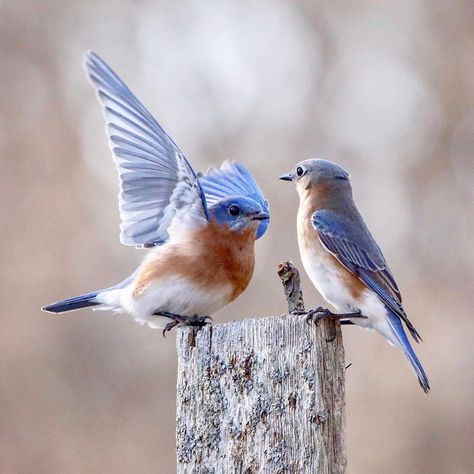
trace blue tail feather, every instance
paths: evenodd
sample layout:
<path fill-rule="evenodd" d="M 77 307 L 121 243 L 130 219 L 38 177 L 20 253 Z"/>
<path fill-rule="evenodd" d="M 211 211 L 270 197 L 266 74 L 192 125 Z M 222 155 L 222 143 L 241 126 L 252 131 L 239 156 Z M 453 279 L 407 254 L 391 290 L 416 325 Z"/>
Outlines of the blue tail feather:
<path fill-rule="evenodd" d="M 96 300 L 96 297 L 101 294 L 110 291 L 124 288 L 133 280 L 137 272 L 136 270 L 134 273 L 124 280 L 116 285 L 105 289 L 98 290 L 75 297 L 63 300 L 44 306 L 41 310 L 54 313 L 61 313 L 103 304 Z"/>
<path fill-rule="evenodd" d="M 86 294 L 71 298 L 63 300 L 44 306 L 41 310 L 54 313 L 61 313 L 75 310 L 92 306 L 100 305 L 101 303 L 97 302 L 95 299 L 99 292 L 95 291 Z"/>
<path fill-rule="evenodd" d="M 410 344 L 402 325 L 400 318 L 389 309 L 387 307 L 387 314 L 388 321 L 397 338 L 400 343 L 400 347 L 410 363 L 418 378 L 419 383 L 425 393 L 429 393 L 430 387 L 428 378 L 418 358 Z"/>

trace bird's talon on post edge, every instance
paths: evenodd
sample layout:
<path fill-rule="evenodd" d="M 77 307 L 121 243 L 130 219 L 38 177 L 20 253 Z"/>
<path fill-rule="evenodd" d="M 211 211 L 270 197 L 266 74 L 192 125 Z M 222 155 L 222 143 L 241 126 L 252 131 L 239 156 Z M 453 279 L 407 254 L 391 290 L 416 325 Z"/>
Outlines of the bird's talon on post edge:
<path fill-rule="evenodd" d="M 189 325 L 189 326 L 201 328 L 202 327 L 209 324 L 212 324 L 213 322 L 212 318 L 209 316 L 201 316 L 195 315 L 188 319 L 188 321 L 183 325 Z"/>
<path fill-rule="evenodd" d="M 332 312 L 331 312 L 327 309 L 320 307 L 316 308 L 308 311 L 306 319 L 307 324 L 310 324 L 312 321 L 318 327 L 318 323 L 321 319 L 334 316 Z"/>
<path fill-rule="evenodd" d="M 306 321 L 309 325 L 311 321 L 317 326 L 319 321 L 324 318 L 339 319 L 337 320 L 345 319 L 349 320 L 353 318 L 368 318 L 359 312 L 347 313 L 339 314 L 331 312 L 329 309 L 318 307 L 318 308 L 308 311 L 308 314 L 306 318 Z"/>
<path fill-rule="evenodd" d="M 166 333 L 170 331 L 179 324 L 177 321 L 172 321 L 166 325 L 163 329 L 162 334 L 165 339 L 166 337 Z"/>
<path fill-rule="evenodd" d="M 213 319 L 209 316 L 200 316 L 196 315 L 190 316 L 184 316 L 168 312 L 162 311 L 156 311 L 154 315 L 167 317 L 171 319 L 172 321 L 166 324 L 163 330 L 163 337 L 166 337 L 166 333 L 170 331 L 177 326 L 189 326 L 196 327 L 200 328 L 208 324 L 212 324 Z"/>

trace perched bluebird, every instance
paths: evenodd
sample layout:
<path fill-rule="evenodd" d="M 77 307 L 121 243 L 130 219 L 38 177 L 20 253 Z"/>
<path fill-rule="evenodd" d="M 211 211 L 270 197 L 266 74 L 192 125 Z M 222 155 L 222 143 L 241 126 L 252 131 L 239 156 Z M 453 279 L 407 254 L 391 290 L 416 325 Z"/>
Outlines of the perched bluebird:
<path fill-rule="evenodd" d="M 150 249 L 142 263 L 132 275 L 117 285 L 45 306 L 43 310 L 55 313 L 61 313 L 91 306 L 130 313 L 139 323 L 168 330 L 179 324 L 201 324 L 210 315 L 235 299 L 245 290 L 251 279 L 254 267 L 254 242 L 266 232 L 269 221 L 269 206 L 253 177 L 242 164 L 226 162 L 219 168 L 211 168 L 205 175 L 196 175 L 189 163 L 175 143 L 117 75 L 92 51 L 85 54 L 85 67 L 90 80 L 97 92 L 106 120 L 106 130 L 120 178 L 119 204 L 121 220 L 121 243 Z"/>
<path fill-rule="evenodd" d="M 316 320 L 326 316 L 342 319 L 342 323 L 355 324 L 367 329 L 379 331 L 392 345 L 400 348 L 409 361 L 423 390 L 427 393 L 430 388 L 428 378 L 405 333 L 403 322 L 415 341 L 419 342 L 421 338 L 404 311 L 400 291 L 379 247 L 369 231 L 353 200 L 351 184 L 348 173 L 339 166 L 328 161 L 312 159 L 304 161 L 298 164 L 293 172 L 279 177 L 283 180 L 293 181 L 299 194 L 300 202 L 297 218 L 298 243 L 303 264 L 312 282 L 324 298 L 338 310 L 346 313 L 337 315 L 320 309 L 310 312 L 310 319 Z"/>

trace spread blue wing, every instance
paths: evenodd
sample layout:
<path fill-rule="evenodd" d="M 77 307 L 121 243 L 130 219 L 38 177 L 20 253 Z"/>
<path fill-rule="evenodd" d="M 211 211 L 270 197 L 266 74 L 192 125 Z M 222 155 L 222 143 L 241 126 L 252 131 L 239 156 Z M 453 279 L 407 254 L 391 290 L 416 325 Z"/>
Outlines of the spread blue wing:
<path fill-rule="evenodd" d="M 85 67 L 88 75 L 97 92 L 106 120 L 106 131 L 119 174 L 120 183 L 119 204 L 121 220 L 121 232 L 120 239 L 123 244 L 144 247 L 149 247 L 163 243 L 168 239 L 170 226 L 201 224 L 207 222 L 207 209 L 204 194 L 195 173 L 178 147 L 130 90 L 102 59 L 92 52 L 87 52 L 85 56 Z"/>
<path fill-rule="evenodd" d="M 407 316 L 402 306 L 402 301 L 399 289 L 380 249 L 360 216 L 359 215 L 356 222 L 329 210 L 318 210 L 313 214 L 312 223 L 318 234 L 319 239 L 325 248 L 338 259 L 345 268 L 357 276 L 367 287 L 371 288 L 388 307 L 399 317 L 403 320 L 417 342 L 421 338 Z"/>
<path fill-rule="evenodd" d="M 218 168 L 212 167 L 204 174 L 199 174 L 199 180 L 205 194 L 206 202 L 210 205 L 214 204 L 220 200 L 232 196 L 242 196 L 250 198 L 259 203 L 264 211 L 269 213 L 269 204 L 252 175 L 243 165 L 239 163 L 226 161 Z M 265 220 L 260 223 L 257 232 L 257 238 L 260 238 L 265 232 L 269 224 L 269 220 Z"/>

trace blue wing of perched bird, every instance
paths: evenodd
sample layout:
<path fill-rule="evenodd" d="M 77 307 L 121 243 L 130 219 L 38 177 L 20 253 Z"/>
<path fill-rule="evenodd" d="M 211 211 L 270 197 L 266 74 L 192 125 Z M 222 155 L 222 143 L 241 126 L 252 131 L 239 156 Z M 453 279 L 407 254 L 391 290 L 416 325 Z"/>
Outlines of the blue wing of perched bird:
<path fill-rule="evenodd" d="M 91 82 L 96 89 L 106 120 L 106 131 L 119 174 L 120 183 L 119 204 L 121 220 L 121 242 L 126 245 L 149 247 L 164 243 L 169 237 L 169 226 L 179 224 L 182 219 L 189 223 L 193 220 L 204 222 L 208 219 L 205 197 L 195 173 L 186 159 L 174 142 L 130 90 L 102 59 L 92 52 L 87 52 L 84 57 L 85 68 Z"/>
<path fill-rule="evenodd" d="M 264 211 L 269 214 L 269 204 L 255 180 L 250 172 L 240 163 L 225 161 L 219 168 L 215 167 L 211 167 L 205 174 L 198 175 L 201 186 L 205 194 L 206 202 L 210 206 L 216 203 L 220 200 L 233 196 L 241 196 L 250 198 L 259 203 Z M 261 237 L 267 230 L 269 223 L 269 219 L 261 222 L 257 230 L 257 239 Z"/>
<path fill-rule="evenodd" d="M 344 267 L 359 278 L 366 286 L 375 292 L 385 305 L 387 312 L 387 320 L 395 335 L 403 352 L 411 364 L 418 377 L 420 384 L 425 391 L 429 391 L 429 382 L 421 364 L 413 350 L 405 333 L 401 321 L 403 320 L 416 342 L 422 339 L 408 318 L 402 306 L 402 301 L 399 289 L 380 249 L 360 216 L 354 221 L 332 211 L 323 209 L 314 213 L 312 222 L 324 247 L 339 260 Z"/>
<path fill-rule="evenodd" d="M 414 339 L 418 342 L 421 338 L 417 331 L 409 320 L 402 306 L 402 301 L 399 289 L 380 249 L 362 219 L 356 223 L 340 215 L 328 210 L 318 210 L 313 217 L 313 224 L 323 245 L 350 271 L 360 278 L 367 287 L 371 288 L 390 309 L 405 322 Z"/>

